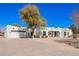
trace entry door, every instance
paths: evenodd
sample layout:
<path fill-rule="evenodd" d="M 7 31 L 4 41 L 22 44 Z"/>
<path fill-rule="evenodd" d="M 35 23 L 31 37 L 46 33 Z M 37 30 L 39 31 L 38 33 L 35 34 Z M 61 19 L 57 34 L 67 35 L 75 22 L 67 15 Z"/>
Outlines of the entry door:
<path fill-rule="evenodd" d="M 54 37 L 59 37 L 59 31 L 54 31 Z"/>

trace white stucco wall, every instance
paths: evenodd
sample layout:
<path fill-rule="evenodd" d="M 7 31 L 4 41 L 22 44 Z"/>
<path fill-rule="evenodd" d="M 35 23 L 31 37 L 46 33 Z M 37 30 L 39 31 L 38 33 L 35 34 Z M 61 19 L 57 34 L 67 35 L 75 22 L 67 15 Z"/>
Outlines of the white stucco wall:
<path fill-rule="evenodd" d="M 19 38 L 28 36 L 28 33 L 26 32 L 12 32 L 12 30 L 19 31 L 17 30 L 21 30 L 21 28 L 15 26 L 7 25 L 6 28 L 5 35 L 3 35 L 7 38 Z M 43 36 L 43 31 L 46 31 L 46 34 L 49 38 L 48 33 L 48 31 L 59 31 L 60 33 L 59 37 L 62 38 L 68 37 L 68 36 L 72 36 L 72 34 L 73 34 L 71 30 L 67 28 L 61 28 L 57 27 L 59 28 L 47 27 L 45 28 L 41 28 L 41 35 L 39 36 Z M 64 36 L 64 32 L 67 32 L 65 33 L 69 32 L 69 35 L 67 36 Z"/>
<path fill-rule="evenodd" d="M 20 36 L 24 36 L 23 34 L 26 34 L 24 32 L 12 32 L 13 29 L 15 31 L 19 30 L 20 28 L 15 26 L 8 25 L 6 27 L 5 35 L 4 35 L 6 38 L 20 38 Z M 22 35 L 21 35 L 22 34 Z"/>
<path fill-rule="evenodd" d="M 58 28 L 60 27 L 56 28 L 50 27 L 45 27 L 47 28 L 43 28 L 42 30 L 43 31 L 41 32 L 46 31 L 48 37 L 48 31 L 59 31 L 60 35 L 58 36 L 61 38 L 66 38 L 64 37 L 68 38 L 70 35 L 71 37 L 73 33 L 71 32 L 73 31 L 67 28 Z M 64 36 L 64 32 L 66 32 L 67 35 L 68 33 L 69 31 L 69 35 Z"/>

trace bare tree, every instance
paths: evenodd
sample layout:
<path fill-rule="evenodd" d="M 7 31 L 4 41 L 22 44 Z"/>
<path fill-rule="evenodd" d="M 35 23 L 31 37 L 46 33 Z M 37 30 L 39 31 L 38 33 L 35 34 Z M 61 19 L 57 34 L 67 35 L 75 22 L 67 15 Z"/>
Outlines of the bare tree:
<path fill-rule="evenodd" d="M 79 28 L 79 10 L 75 9 L 77 10 L 72 11 L 72 13 L 70 17 L 76 26 L 78 28 L 74 28 L 74 30 L 71 30 L 74 32 L 76 33 L 73 33 L 73 38 L 75 36 L 77 39 L 77 33 L 78 35 L 77 31 L 78 33 L 77 29 Z"/>
<path fill-rule="evenodd" d="M 74 10 L 72 13 L 72 15 L 70 17 L 73 21 L 77 27 L 78 29 L 79 27 L 79 10 Z"/>

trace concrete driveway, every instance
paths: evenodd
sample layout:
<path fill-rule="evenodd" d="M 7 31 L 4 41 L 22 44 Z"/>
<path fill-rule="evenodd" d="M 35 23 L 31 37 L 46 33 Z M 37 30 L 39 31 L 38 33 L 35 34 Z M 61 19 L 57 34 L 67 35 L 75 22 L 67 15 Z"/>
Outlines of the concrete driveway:
<path fill-rule="evenodd" d="M 3 56 L 79 56 L 79 49 L 74 48 L 74 47 L 66 45 L 67 44 L 59 43 L 52 40 L 54 39 L 10 39 L 0 38 L 0 55 Z"/>

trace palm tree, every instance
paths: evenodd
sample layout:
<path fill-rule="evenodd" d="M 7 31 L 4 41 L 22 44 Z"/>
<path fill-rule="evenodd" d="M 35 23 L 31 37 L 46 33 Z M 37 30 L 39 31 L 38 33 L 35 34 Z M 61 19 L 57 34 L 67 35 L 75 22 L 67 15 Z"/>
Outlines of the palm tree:
<path fill-rule="evenodd" d="M 30 5 L 26 6 L 20 10 L 20 16 L 22 21 L 26 23 L 28 23 L 27 29 L 31 28 L 32 29 L 32 33 L 34 33 L 34 29 L 37 27 L 45 26 L 45 21 L 40 19 L 40 15 L 38 9 L 35 5 Z M 33 34 L 32 35 L 33 37 Z"/>

